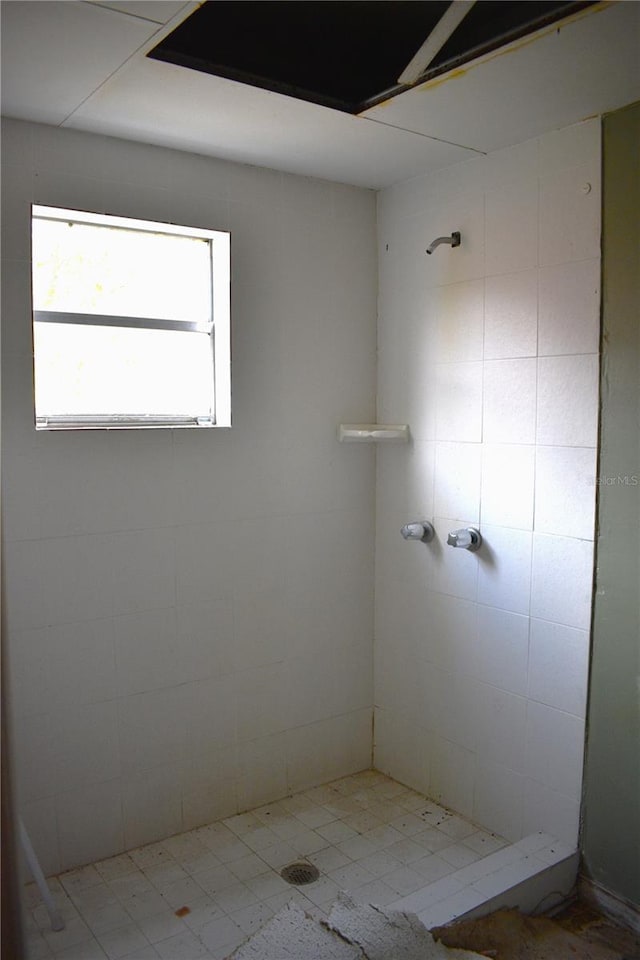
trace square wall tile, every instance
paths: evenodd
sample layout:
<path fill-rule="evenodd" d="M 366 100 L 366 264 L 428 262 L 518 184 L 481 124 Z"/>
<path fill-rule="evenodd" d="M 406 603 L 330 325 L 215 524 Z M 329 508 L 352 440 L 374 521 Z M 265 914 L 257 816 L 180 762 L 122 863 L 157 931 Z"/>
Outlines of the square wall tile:
<path fill-rule="evenodd" d="M 287 699 L 287 690 L 288 672 L 284 669 L 283 662 L 241 671 L 235 675 L 235 691 L 238 722 L 238 740 L 251 740 L 284 730 L 286 726 L 288 704 Z"/>
<path fill-rule="evenodd" d="M 427 597 L 427 607 L 430 619 L 426 629 L 428 645 L 427 659 L 446 671 L 473 674 L 477 655 L 477 605 L 473 602 L 442 594 L 433 593 Z"/>
<path fill-rule="evenodd" d="M 535 468 L 535 447 L 527 445 L 507 444 L 483 444 L 481 519 L 482 523 L 530 530 L 533 526 L 534 482 Z"/>
<path fill-rule="evenodd" d="M 119 779 L 61 794 L 56 799 L 58 832 L 62 870 L 82 863 L 89 863 L 120 852 L 124 849 L 121 787 Z M 95 829 L 98 821 L 100 829 Z"/>
<path fill-rule="evenodd" d="M 436 364 L 436 439 L 445 441 L 479 442 L 482 438 L 482 412 L 483 366 L 481 362 Z"/>
<path fill-rule="evenodd" d="M 436 320 L 435 358 L 437 362 L 447 363 L 482 360 L 483 351 L 484 280 L 475 280 L 438 287 L 434 292 L 435 298 L 433 307 Z"/>
<path fill-rule="evenodd" d="M 539 261 L 541 266 L 597 258 L 600 254 L 600 208 L 601 198 L 599 163 L 573 167 L 540 177 L 540 200 Z"/>
<path fill-rule="evenodd" d="M 524 697 L 512 694 L 489 685 L 481 684 L 477 715 L 476 748 L 479 765 L 482 766 L 486 763 L 502 765 L 522 773 L 525 741 L 526 707 L 527 702 Z"/>
<path fill-rule="evenodd" d="M 4 542 L 29 540 L 34 541 L 40 538 L 42 529 L 41 518 L 41 462 L 35 450 L 31 449 L 22 454 L 17 452 L 10 459 L 5 456 L 2 466 L 2 495 L 4 503 L 2 537 Z"/>
<path fill-rule="evenodd" d="M 116 695 L 113 620 L 104 619 L 58 625 L 36 630 L 25 630 L 14 634 L 10 648 L 11 670 L 12 706 L 17 715 L 34 714 L 113 699 Z"/>
<path fill-rule="evenodd" d="M 124 697 L 117 701 L 120 750 L 123 776 L 140 773 L 168 762 L 182 760 L 186 744 L 186 724 L 184 714 L 184 696 L 179 687 L 157 690 Z"/>
<path fill-rule="evenodd" d="M 596 163 L 600 163 L 601 143 L 601 120 L 599 118 L 573 124 L 564 128 L 546 133 L 539 138 L 539 160 L 540 172 L 544 175 L 558 172 L 564 169 L 574 167 L 577 159 L 592 161 Z"/>
<path fill-rule="evenodd" d="M 169 528 L 113 534 L 113 608 L 116 615 L 167 607 L 176 603 L 176 575 L 174 530 Z"/>
<path fill-rule="evenodd" d="M 180 781 L 180 765 L 176 763 L 165 763 L 125 778 L 122 785 L 122 807 L 124 823 L 125 849 L 129 849 L 169 837 L 180 832 L 182 828 L 182 811 Z"/>
<path fill-rule="evenodd" d="M 522 837 L 522 828 L 525 779 L 521 774 L 498 764 L 480 763 L 475 788 L 472 814 L 474 822 L 492 832 L 496 832 L 513 842 Z"/>
<path fill-rule="evenodd" d="M 527 708 L 526 747 L 524 757 L 524 771 L 526 775 L 550 788 L 574 799 L 579 799 L 581 793 L 585 720 L 533 701 L 528 701 Z"/>
<path fill-rule="evenodd" d="M 536 440 L 540 444 L 595 447 L 597 443 L 599 384 L 599 362 L 597 354 L 574 356 L 540 358 L 538 362 L 538 391 Z"/>
<path fill-rule="evenodd" d="M 585 714 L 588 680 L 589 656 L 589 636 L 587 631 L 532 618 L 531 627 L 529 662 L 528 696 L 532 699 L 582 718 Z"/>
<path fill-rule="evenodd" d="M 368 769 L 371 764 L 371 749 L 372 709 L 368 708 L 287 731 L 287 775 L 288 789 L 293 792 L 330 781 L 358 770 Z"/>
<path fill-rule="evenodd" d="M 282 661 L 285 657 L 286 643 L 285 629 L 286 615 L 283 609 L 282 592 L 277 590 L 255 591 L 248 586 L 244 589 L 239 588 L 234 597 L 233 610 L 233 628 L 232 661 L 236 670 L 248 669 Z"/>
<path fill-rule="evenodd" d="M 531 554 L 532 536 L 531 532 L 493 526 L 483 525 L 481 532 L 483 537 L 482 546 L 476 555 L 479 559 L 478 586 L 478 603 L 522 614 L 529 614 L 531 578 Z"/>
<path fill-rule="evenodd" d="M 525 359 L 484 361 L 483 442 L 494 443 L 535 443 L 536 401 L 536 359 Z"/>
<path fill-rule="evenodd" d="M 479 605 L 477 627 L 477 655 L 474 675 L 480 680 L 514 694 L 526 695 L 529 636 L 529 617 L 487 606 Z"/>
<path fill-rule="evenodd" d="M 486 275 L 510 273 L 537 266 L 538 214 L 538 188 L 537 179 L 533 179 L 488 191 L 485 198 L 486 238 Z"/>
<path fill-rule="evenodd" d="M 374 766 L 378 769 L 402 783 L 406 783 L 415 789 L 426 793 L 428 788 L 431 753 L 431 736 L 411 719 L 398 715 L 391 711 L 375 710 L 375 725 Z"/>
<path fill-rule="evenodd" d="M 460 672 L 452 673 L 440 671 L 438 696 L 440 705 L 436 722 L 436 729 L 441 738 L 470 750 L 476 750 L 479 725 L 479 714 L 483 692 L 481 684 Z M 455 704 L 455 709 L 451 709 L 451 704 Z"/>
<path fill-rule="evenodd" d="M 114 557 L 114 546 L 110 535 L 92 535 L 79 537 L 61 537 L 41 541 L 43 599 L 44 615 L 48 623 L 57 624 L 77 620 L 106 618 L 113 613 Z"/>
<path fill-rule="evenodd" d="M 533 138 L 521 143 L 492 151 L 484 157 L 468 162 L 474 167 L 478 166 L 482 171 L 483 182 L 485 190 L 492 191 L 503 189 L 507 185 L 517 185 L 527 181 L 535 181 L 538 176 L 538 166 L 539 144 L 538 139 Z"/>
<path fill-rule="evenodd" d="M 356 644 L 348 637 L 341 637 L 326 646 L 324 656 L 310 650 L 300 657 L 291 657 L 287 664 L 288 680 L 287 684 L 286 727 L 292 727 L 320 720 L 327 717 L 343 715 L 354 709 L 364 708 L 371 705 L 373 685 L 370 638 L 365 638 L 363 642 Z M 313 689 L 309 688 L 308 678 L 314 676 Z"/>
<path fill-rule="evenodd" d="M 31 265 L 29 260 L 15 260 L 5 269 L 1 294 L 1 302 L 3 322 L 2 335 L 2 348 L 5 356 L 14 355 L 31 358 L 33 354 L 31 298 Z"/>
<path fill-rule="evenodd" d="M 283 577 L 282 573 L 285 545 L 285 523 L 281 517 L 268 517 L 263 519 L 236 520 L 233 525 L 233 535 L 231 545 L 231 560 L 234 589 L 241 592 L 248 590 L 255 592 L 275 591 L 282 586 Z"/>
<path fill-rule="evenodd" d="M 230 559 L 233 554 L 233 531 L 231 522 L 193 524 L 177 527 L 175 532 L 176 582 L 177 599 L 179 603 L 188 603 L 208 602 L 226 595 L 233 588 L 232 566 Z"/>
<path fill-rule="evenodd" d="M 435 480 L 435 502 L 434 511 L 437 516 L 446 517 L 465 516 L 472 522 L 479 523 L 480 514 L 481 459 L 482 449 L 481 444 L 437 442 L 436 447 Z"/>
<path fill-rule="evenodd" d="M 538 275 L 536 269 L 521 272 L 488 277 L 485 282 L 484 359 L 509 359 L 535 356 L 537 351 L 538 291 Z"/>
<path fill-rule="evenodd" d="M 119 695 L 125 696 L 171 686 L 181 678 L 181 665 L 184 655 L 178 645 L 175 609 L 169 608 L 117 617 L 113 621 L 115 636 L 115 646 Z"/>
<path fill-rule="evenodd" d="M 539 534 L 534 534 L 533 549 L 531 604 L 531 613 L 533 617 L 587 630 L 591 621 L 591 603 L 593 579 L 593 543 L 583 540 Z"/>
<path fill-rule="evenodd" d="M 248 810 L 285 796 L 287 792 L 287 747 L 286 734 L 282 733 L 259 738 L 253 741 L 242 742 L 239 749 L 240 775 L 238 782 L 238 802 L 240 810 Z"/>
<path fill-rule="evenodd" d="M 462 816 L 471 817 L 473 810 L 474 783 L 477 777 L 475 752 L 439 737 L 434 737 L 430 781 L 428 793 L 431 799 L 455 810 Z"/>
<path fill-rule="evenodd" d="M 540 356 L 598 353 L 600 340 L 600 259 L 594 259 L 561 264 L 542 268 L 539 275 L 538 351 Z"/>
<path fill-rule="evenodd" d="M 205 755 L 214 749 L 227 749 L 235 746 L 236 739 L 238 703 L 236 693 L 229 678 L 208 678 L 178 686 L 176 699 L 180 707 L 180 719 L 185 731 L 185 745 L 183 756 L 189 758 Z"/>
<path fill-rule="evenodd" d="M 5 579 L 5 592 L 6 598 L 3 603 L 3 611 L 7 621 L 9 632 L 42 627 L 48 622 L 44 612 L 43 584 L 44 572 L 44 564 L 40 541 L 32 540 L 4 544 L 3 567 Z"/>
<path fill-rule="evenodd" d="M 115 700 L 55 711 L 49 717 L 55 761 L 55 775 L 52 792 L 58 793 L 89 785 L 117 779 L 121 770 L 116 705 Z"/>
<path fill-rule="evenodd" d="M 46 798 L 54 797 L 57 773 L 53 723 L 50 714 L 38 714 L 21 718 L 13 724 L 13 736 L 15 763 L 15 788 L 21 804 L 26 804 Z M 38 763 L 27 762 L 27 758 L 38 757 Z"/>
<path fill-rule="evenodd" d="M 436 444 L 432 442 L 422 441 L 414 439 L 408 450 L 409 458 L 405 465 L 406 501 L 408 514 L 427 518 L 433 515 L 433 510 Z M 401 452 L 397 450 L 381 450 L 377 450 L 377 455 L 387 453 L 391 456 Z"/>
<path fill-rule="evenodd" d="M 590 540 L 594 538 L 596 476 L 596 461 L 597 451 L 591 448 L 538 446 L 536 450 L 535 491 L 535 530 L 540 533 L 547 533 Z"/>
<path fill-rule="evenodd" d="M 190 830 L 233 815 L 238 810 L 237 789 L 236 780 L 221 780 L 212 787 L 197 790 L 189 792 L 185 790 L 182 797 L 182 806 L 183 826 L 184 830 Z"/>
<path fill-rule="evenodd" d="M 580 821 L 580 801 L 566 796 L 535 780 L 524 778 L 524 800 L 522 837 L 532 833 L 542 831 L 574 847 L 577 847 Z"/>
<path fill-rule="evenodd" d="M 233 615 L 233 598 L 229 596 L 207 603 L 201 603 L 177 606 L 177 626 L 178 648 L 182 657 L 181 674 L 187 680 L 195 680 L 200 678 L 225 676 L 232 672 L 234 660 Z"/>
<path fill-rule="evenodd" d="M 432 587 L 434 591 L 469 600 L 477 600 L 478 568 L 478 554 L 461 549 L 456 549 L 447 545 L 447 535 L 451 531 L 468 526 L 470 521 L 459 519 L 444 519 L 436 517 L 434 523 L 437 540 L 433 558 Z"/>

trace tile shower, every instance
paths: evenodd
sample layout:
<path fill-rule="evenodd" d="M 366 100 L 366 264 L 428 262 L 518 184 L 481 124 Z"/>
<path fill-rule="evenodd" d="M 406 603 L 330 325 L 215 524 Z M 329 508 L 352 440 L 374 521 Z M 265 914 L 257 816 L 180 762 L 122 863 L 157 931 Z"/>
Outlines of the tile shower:
<path fill-rule="evenodd" d="M 599 318 L 599 122 L 589 122 L 386 189 L 376 198 L 373 192 L 72 131 L 7 120 L 3 125 L 3 523 L 15 765 L 19 807 L 47 873 L 52 874 L 180 834 L 371 767 L 375 768 L 512 842 L 540 830 L 575 846 L 578 826 L 592 568 Z M 28 208 L 31 201 L 231 229 L 234 243 L 234 428 L 226 433 L 35 435 L 31 425 Z M 375 422 L 409 422 L 412 439 L 405 447 L 338 446 L 335 433 L 338 422 Z M 475 555 L 446 547 L 447 531 L 479 524 L 487 548 Z M 403 523 L 433 518 L 438 537 L 431 545 L 405 542 L 399 534 Z M 433 238 L 460 229 L 463 244 L 424 255 Z"/>
<path fill-rule="evenodd" d="M 428 884 L 431 918 L 440 923 L 451 906 L 468 908 L 489 896 L 502 867 L 525 873 L 542 869 L 549 858 L 545 837 L 531 849 L 510 847 L 504 839 L 484 831 L 377 772 L 369 770 L 217 822 L 66 873 L 51 882 L 57 908 L 65 920 L 65 929 L 54 933 L 35 886 L 27 887 L 25 898 L 29 960 L 105 960 L 124 960 L 222 958 L 293 899 L 311 916 L 324 918 L 339 891 L 346 889 L 358 902 L 389 906 L 393 909 L 415 909 L 414 898 L 424 899 L 423 887 Z M 317 869 L 318 879 L 301 887 L 289 886 L 281 876 L 282 866 L 300 858 Z"/>

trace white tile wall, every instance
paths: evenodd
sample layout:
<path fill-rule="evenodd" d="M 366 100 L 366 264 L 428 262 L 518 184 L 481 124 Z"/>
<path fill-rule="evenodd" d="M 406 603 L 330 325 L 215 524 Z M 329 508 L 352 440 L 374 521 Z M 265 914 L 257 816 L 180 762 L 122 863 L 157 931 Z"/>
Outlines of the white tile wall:
<path fill-rule="evenodd" d="M 479 523 L 480 515 L 481 462 L 482 450 L 481 444 L 437 442 L 436 447 L 435 478 L 435 501 L 434 508 L 437 515 L 444 517 L 465 517 L 475 524 Z"/>
<path fill-rule="evenodd" d="M 483 438 L 486 442 L 497 443 L 535 443 L 536 403 L 536 359 L 513 359 L 511 360 L 487 361 L 484 366 Z"/>
<path fill-rule="evenodd" d="M 531 591 L 531 616 L 588 630 L 590 624 L 593 571 L 593 542 L 565 537 L 535 534 L 534 538 Z"/>
<path fill-rule="evenodd" d="M 379 250 L 387 244 L 414 258 L 411 272 L 381 255 L 379 343 L 393 345 L 394 364 L 384 349 L 379 356 L 378 404 L 391 422 L 410 409 L 395 404 L 401 394 L 421 396 L 420 423 L 436 419 L 434 523 L 438 538 L 418 553 L 399 539 L 399 527 L 410 518 L 405 495 L 410 470 L 414 489 L 422 472 L 425 490 L 433 488 L 432 469 L 421 469 L 411 449 L 393 460 L 391 449 L 378 458 L 376 600 L 376 758 L 387 772 L 415 786 L 427 777 L 430 794 L 512 840 L 540 829 L 574 844 L 577 836 L 592 581 L 597 423 L 599 326 L 600 150 L 599 123 L 592 120 L 382 192 L 378 208 Z M 437 251 L 418 269 L 419 237 L 437 235 L 443 206 L 463 199 L 470 210 L 460 250 Z M 425 378 L 400 362 L 419 334 L 431 347 L 437 386 L 435 401 L 422 387 Z M 446 532 L 479 520 L 485 544 L 477 555 L 447 547 Z M 478 355 L 480 290 L 483 294 L 482 361 Z M 428 746 L 429 764 L 415 746 L 416 736 Z M 468 258 L 454 266 L 456 253 L 467 250 Z"/>
<path fill-rule="evenodd" d="M 531 619 L 528 692 L 530 698 L 565 711 L 582 719 L 585 715 L 589 657 L 589 637 L 586 631 L 542 620 Z"/>
<path fill-rule="evenodd" d="M 539 315 L 538 332 L 539 352 L 541 356 L 565 354 L 592 354 L 598 352 L 600 327 L 600 259 L 593 259 L 561 264 L 540 269 L 539 280 Z"/>
<path fill-rule="evenodd" d="M 9 121 L 3 125 L 3 527 L 17 771 L 23 815 L 47 870 L 64 868 L 156 839 L 285 794 L 371 765 L 374 451 L 336 444 L 338 422 L 375 418 L 375 199 L 372 192 L 73 131 Z M 32 424 L 29 205 L 32 201 L 232 230 L 234 299 L 233 355 L 234 427 L 229 431 L 162 431 L 36 435 Z"/>
<path fill-rule="evenodd" d="M 482 523 L 530 530 L 533 526 L 534 490 L 535 470 L 535 450 L 533 446 L 510 444 L 493 444 L 485 443 L 482 448 Z"/>
<path fill-rule="evenodd" d="M 3 402 L 5 562 L 16 741 L 22 810 L 49 869 L 55 870 L 198 825 L 369 765 L 371 747 L 374 451 L 335 443 L 336 422 L 373 419 L 376 368 L 374 200 L 368 192 L 116 140 L 8 121 L 4 135 L 3 218 Z M 597 436 L 599 293 L 599 124 L 591 121 L 384 191 L 378 206 L 379 296 L 377 417 L 411 424 L 412 444 L 377 451 L 376 624 L 376 762 L 381 769 L 512 839 L 540 829 L 574 843 L 578 820 L 593 552 L 594 454 Z M 29 322 L 29 204 L 33 200 L 232 229 L 234 248 L 234 429 L 221 433 L 36 435 L 32 427 Z M 478 555 L 446 547 L 448 530 L 479 522 L 487 543 Z M 398 528 L 412 519 L 433 519 L 438 538 L 430 545 L 402 542 Z M 461 229 L 462 247 L 423 254 L 431 237 Z M 105 828 L 95 832 L 95 808 Z"/>
<path fill-rule="evenodd" d="M 537 269 L 520 272 L 487 277 L 485 281 L 484 338 L 484 359 L 506 359 L 520 357 L 532 357 L 536 355 L 538 331 L 537 333 L 538 303 L 537 293 L 538 275 Z"/>
<path fill-rule="evenodd" d="M 587 540 L 593 539 L 595 518 L 596 448 L 538 446 L 536 454 L 535 503 L 535 530 L 541 533 L 554 533 Z"/>
<path fill-rule="evenodd" d="M 538 362 L 538 396 L 536 441 L 540 444 L 595 447 L 597 442 L 598 377 L 598 358 L 596 354 L 541 358 Z"/>

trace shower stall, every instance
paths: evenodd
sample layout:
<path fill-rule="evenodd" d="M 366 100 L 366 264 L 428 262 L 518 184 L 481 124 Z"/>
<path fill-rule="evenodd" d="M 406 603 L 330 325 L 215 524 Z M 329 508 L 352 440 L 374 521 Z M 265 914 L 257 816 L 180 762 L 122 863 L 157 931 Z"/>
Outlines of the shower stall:
<path fill-rule="evenodd" d="M 227 818 L 371 768 L 514 844 L 539 831 L 575 848 L 578 836 L 592 584 L 598 389 L 600 221 L 600 124 L 588 122 L 385 189 L 379 193 L 36 124 L 6 120 L 3 129 L 3 178 L 8 194 L 3 224 L 3 524 L 13 743 L 19 809 L 46 873 L 55 874 Z M 233 255 L 233 428 L 229 431 L 37 433 L 33 430 L 29 227 L 32 202 L 231 230 Z M 341 423 L 409 424 L 408 443 L 338 445 L 335 428 Z M 471 526 L 482 535 L 479 550 L 451 549 L 448 534 Z M 427 245 L 454 227 L 463 239 L 426 255 Z M 433 524 L 434 537 L 401 536 L 408 523 Z"/>

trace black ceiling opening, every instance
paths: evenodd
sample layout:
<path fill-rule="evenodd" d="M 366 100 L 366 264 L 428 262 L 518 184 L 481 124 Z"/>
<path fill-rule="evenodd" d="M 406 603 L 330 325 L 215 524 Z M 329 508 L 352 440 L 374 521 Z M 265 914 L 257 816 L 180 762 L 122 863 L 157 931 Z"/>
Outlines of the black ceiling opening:
<path fill-rule="evenodd" d="M 451 4 L 448 0 L 208 0 L 147 55 L 152 58 L 292 96 L 346 112 L 356 114 L 409 88 L 398 83 L 399 76 Z M 485 53 L 595 2 L 519 0 L 478 0 L 420 78 L 421 83 Z"/>

